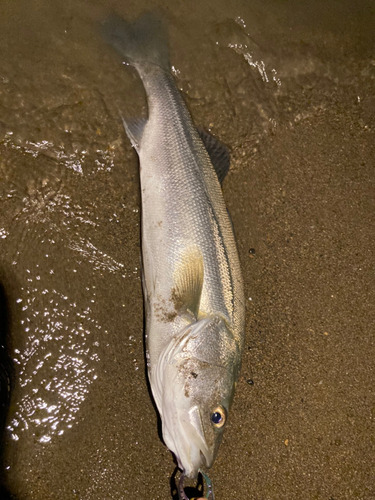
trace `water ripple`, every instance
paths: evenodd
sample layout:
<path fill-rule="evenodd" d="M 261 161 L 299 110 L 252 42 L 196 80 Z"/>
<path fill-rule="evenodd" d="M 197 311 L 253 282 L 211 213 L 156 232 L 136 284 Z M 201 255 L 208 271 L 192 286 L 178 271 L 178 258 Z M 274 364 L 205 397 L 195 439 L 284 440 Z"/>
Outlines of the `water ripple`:
<path fill-rule="evenodd" d="M 14 440 L 19 440 L 23 431 L 28 430 L 42 443 L 49 443 L 53 436 L 61 435 L 74 424 L 78 410 L 88 394 L 90 385 L 97 379 L 96 368 L 99 358 L 97 350 L 100 344 L 91 338 L 101 327 L 93 317 L 90 305 L 82 310 L 77 307 L 76 302 L 64 294 L 54 289 L 50 290 L 35 286 L 40 280 L 40 275 L 33 275 L 28 269 L 30 285 L 23 290 L 25 299 L 16 299 L 22 310 L 21 324 L 28 339 L 23 349 L 14 349 L 14 361 L 18 368 L 18 381 L 23 390 L 23 396 L 16 402 L 16 408 L 8 428 Z M 44 306 L 38 309 L 34 303 L 37 296 L 42 294 Z"/>

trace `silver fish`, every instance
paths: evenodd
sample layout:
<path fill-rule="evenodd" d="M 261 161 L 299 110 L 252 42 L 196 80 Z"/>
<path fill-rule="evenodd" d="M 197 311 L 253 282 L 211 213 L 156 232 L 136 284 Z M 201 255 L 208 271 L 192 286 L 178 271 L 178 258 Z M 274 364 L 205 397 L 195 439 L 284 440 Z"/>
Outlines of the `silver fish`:
<path fill-rule="evenodd" d="M 160 22 L 153 15 L 147 14 L 131 24 L 117 17 L 112 17 L 104 23 L 104 34 L 107 40 L 139 72 L 148 98 L 148 119 L 143 121 L 124 121 L 126 132 L 139 156 L 142 205 L 142 239 L 143 281 L 146 321 L 146 341 L 148 372 L 152 393 L 161 417 L 164 442 L 176 457 L 179 467 L 187 477 L 196 478 L 200 467 L 210 468 L 214 462 L 227 420 L 239 373 L 243 348 L 245 307 L 242 275 L 232 225 L 224 202 L 218 177 L 224 177 L 229 166 L 228 155 L 224 147 L 207 134 L 199 134 L 171 74 L 166 37 Z"/>

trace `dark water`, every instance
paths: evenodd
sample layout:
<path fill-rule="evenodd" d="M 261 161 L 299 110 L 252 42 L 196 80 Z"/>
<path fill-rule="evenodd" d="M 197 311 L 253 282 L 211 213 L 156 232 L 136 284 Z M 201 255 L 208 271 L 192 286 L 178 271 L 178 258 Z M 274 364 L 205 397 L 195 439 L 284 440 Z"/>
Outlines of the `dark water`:
<path fill-rule="evenodd" d="M 375 249 L 375 105 L 374 2 L 220 1 L 186 2 L 158 2 L 169 25 L 172 69 L 197 124 L 210 130 L 232 149 L 232 168 L 224 184 L 224 193 L 235 227 L 248 297 L 246 350 L 242 374 L 224 441 L 212 473 L 217 499 L 290 500 L 371 500 L 375 499 L 374 399 Z M 158 437 L 156 414 L 147 389 L 143 353 L 143 313 L 140 274 L 138 163 L 122 128 L 119 111 L 137 115 L 145 109 L 142 88 L 133 72 L 121 64 L 97 35 L 97 24 L 111 8 L 127 18 L 135 18 L 155 2 L 16 1 L 1 4 L 0 29 L 0 265 L 2 337 L 14 366 L 12 396 L 4 434 L 3 485 L 18 500 L 170 499 L 170 478 L 174 468 L 173 459 Z"/>

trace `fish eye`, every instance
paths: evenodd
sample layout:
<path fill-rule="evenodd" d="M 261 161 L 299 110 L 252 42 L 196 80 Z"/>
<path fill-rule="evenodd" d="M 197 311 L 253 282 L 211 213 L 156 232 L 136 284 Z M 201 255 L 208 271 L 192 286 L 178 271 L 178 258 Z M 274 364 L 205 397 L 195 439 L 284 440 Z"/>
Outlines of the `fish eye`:
<path fill-rule="evenodd" d="M 226 409 L 222 406 L 220 405 L 214 410 L 211 416 L 211 420 L 213 424 L 216 428 L 221 428 L 225 425 L 227 418 L 227 414 Z"/>

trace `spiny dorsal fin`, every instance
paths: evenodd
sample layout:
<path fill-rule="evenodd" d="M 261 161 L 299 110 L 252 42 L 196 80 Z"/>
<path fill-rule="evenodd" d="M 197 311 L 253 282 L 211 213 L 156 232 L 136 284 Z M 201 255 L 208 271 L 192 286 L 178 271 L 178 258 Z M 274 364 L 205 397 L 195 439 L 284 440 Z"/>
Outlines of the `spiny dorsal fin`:
<path fill-rule="evenodd" d="M 220 183 L 221 185 L 229 170 L 230 164 L 230 153 L 227 147 L 214 137 L 206 131 L 202 129 L 198 129 L 198 132 L 204 144 L 218 177 Z"/>
<path fill-rule="evenodd" d="M 204 270 L 203 255 L 197 247 L 192 247 L 184 252 L 181 258 L 180 263 L 174 272 L 174 280 L 175 286 L 172 292 L 172 300 L 174 304 L 176 312 L 184 309 L 193 314 L 196 319 L 198 317 L 201 295 L 203 286 Z"/>

